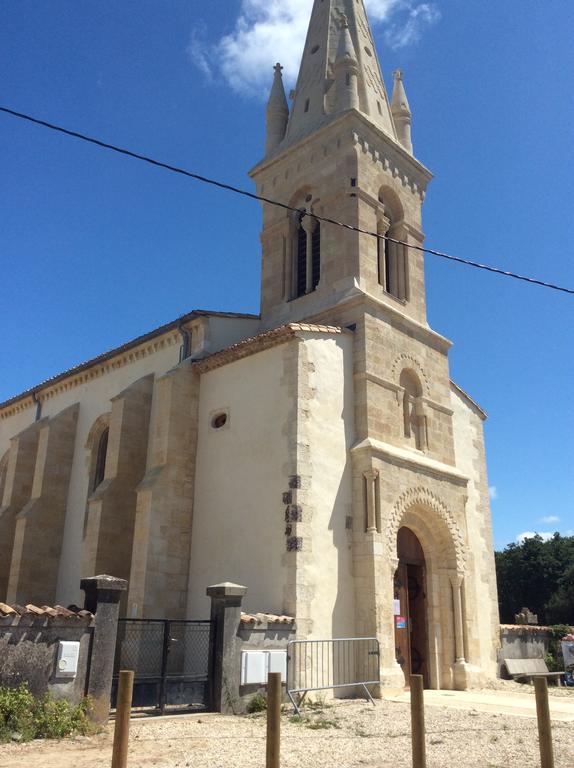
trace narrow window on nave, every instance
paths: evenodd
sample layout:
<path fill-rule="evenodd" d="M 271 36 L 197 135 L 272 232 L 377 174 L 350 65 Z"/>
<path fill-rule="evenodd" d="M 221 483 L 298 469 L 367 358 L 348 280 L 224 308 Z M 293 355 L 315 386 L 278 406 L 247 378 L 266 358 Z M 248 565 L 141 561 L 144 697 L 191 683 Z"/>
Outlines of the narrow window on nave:
<path fill-rule="evenodd" d="M 106 462 L 108 445 L 109 428 L 105 428 L 101 435 L 98 444 L 94 478 L 92 486 L 92 490 L 95 490 L 101 483 L 104 479 L 105 475 Z"/>
<path fill-rule="evenodd" d="M 3 503 L 3 498 L 7 475 L 8 463 L 8 459 L 9 453 L 8 450 L 0 460 L 0 508 Z"/>

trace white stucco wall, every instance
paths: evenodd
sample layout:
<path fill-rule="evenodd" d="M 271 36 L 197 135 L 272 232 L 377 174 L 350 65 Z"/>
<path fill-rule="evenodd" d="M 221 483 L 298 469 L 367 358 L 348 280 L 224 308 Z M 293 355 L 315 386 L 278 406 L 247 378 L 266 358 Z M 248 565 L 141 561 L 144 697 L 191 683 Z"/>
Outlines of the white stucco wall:
<path fill-rule="evenodd" d="M 72 468 L 68 497 L 68 503 L 57 589 L 57 601 L 64 605 L 81 602 L 80 577 L 90 575 L 81 573 L 83 548 L 82 541 L 89 480 L 89 452 L 86 448 L 86 442 L 90 431 L 97 418 L 111 409 L 111 399 L 142 377 L 154 374 L 157 378 L 178 364 L 180 351 L 179 333 L 165 334 L 173 343 L 161 347 L 162 336 L 154 340 L 156 348 L 151 354 L 125 363 L 120 367 L 117 363 L 122 354 L 106 363 L 110 368 L 107 372 L 83 383 L 65 389 L 57 385 L 57 393 L 45 400 L 46 393 L 55 388 L 45 387 L 40 392 L 42 403 L 41 418 L 53 417 L 72 404 L 80 403 Z M 212 352 L 255 333 L 259 323 L 258 319 L 205 317 L 194 322 L 207 324 L 207 351 Z M 25 410 L 0 420 L 0 459 L 9 448 L 10 439 L 35 422 L 36 406 L 31 404 Z"/>
<path fill-rule="evenodd" d="M 289 412 L 288 389 L 282 384 L 285 344 L 256 354 L 203 374 L 200 385 L 199 423 L 188 608 L 189 618 L 208 618 L 210 607 L 205 592 L 207 586 L 225 581 L 231 581 L 246 586 L 248 591 L 243 604 L 246 610 L 281 613 L 283 600 L 282 557 L 285 550 L 283 492 L 287 487 L 288 446 L 284 428 Z M 214 430 L 211 426 L 212 415 L 228 409 L 228 421 L 224 429 Z"/>
<path fill-rule="evenodd" d="M 354 592 L 350 533 L 346 529 L 346 517 L 352 515 L 352 477 L 349 451 L 355 439 L 354 426 L 353 363 L 353 337 L 345 334 L 335 336 L 305 334 L 308 360 L 315 367 L 309 378 L 314 395 L 309 402 L 309 416 L 307 420 L 307 435 L 309 439 L 312 470 L 310 504 L 312 511 L 312 556 L 308 565 L 310 572 L 309 582 L 315 584 L 312 602 L 313 636 L 317 638 L 354 636 Z"/>
<path fill-rule="evenodd" d="M 210 352 L 215 352 L 237 343 L 247 338 L 254 336 L 258 333 L 260 326 L 260 322 L 259 318 L 241 318 L 209 317 L 209 333 L 208 344 Z"/>
<path fill-rule="evenodd" d="M 498 642 L 498 600 L 493 545 L 492 528 L 484 447 L 483 422 L 478 413 L 462 394 L 453 388 L 451 392 L 451 403 L 453 410 L 453 429 L 457 469 L 469 477 L 466 512 L 467 539 L 469 547 L 468 573 L 465 579 L 465 589 L 468 613 L 467 621 L 472 627 L 472 631 L 467 631 L 468 660 L 493 677 L 496 673 L 496 650 Z"/>

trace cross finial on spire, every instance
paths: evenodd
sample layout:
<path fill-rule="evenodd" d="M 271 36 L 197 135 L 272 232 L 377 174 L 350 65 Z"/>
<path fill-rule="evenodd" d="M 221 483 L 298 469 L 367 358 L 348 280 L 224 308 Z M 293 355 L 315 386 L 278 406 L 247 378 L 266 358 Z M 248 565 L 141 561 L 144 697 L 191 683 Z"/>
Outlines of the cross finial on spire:
<path fill-rule="evenodd" d="M 283 67 L 278 61 L 274 67 L 275 73 L 281 75 L 283 68 Z"/>
<path fill-rule="evenodd" d="M 396 69 L 393 73 L 394 76 L 396 80 L 402 80 L 403 74 L 402 70 L 400 69 Z"/>

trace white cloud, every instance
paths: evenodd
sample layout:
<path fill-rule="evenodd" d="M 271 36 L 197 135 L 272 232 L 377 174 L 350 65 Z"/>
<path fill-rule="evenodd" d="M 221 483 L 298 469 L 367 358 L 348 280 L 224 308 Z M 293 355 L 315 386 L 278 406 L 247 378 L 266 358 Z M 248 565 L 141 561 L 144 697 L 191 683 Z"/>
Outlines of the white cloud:
<path fill-rule="evenodd" d="M 207 46 L 205 42 L 205 31 L 194 28 L 187 51 L 192 62 L 209 78 L 216 73 L 220 74 L 229 85 L 239 93 L 260 97 L 265 96 L 270 86 L 273 65 L 279 60 L 283 66 L 285 79 L 288 84 L 293 84 L 296 78 L 306 35 L 313 0 L 242 0 L 239 14 L 232 32 L 219 40 L 215 45 Z M 393 48 L 401 48 L 415 43 L 420 37 L 425 27 L 437 21 L 441 14 L 435 4 L 426 2 L 419 3 L 415 0 L 366 0 L 366 7 L 373 25 L 383 22 L 391 23 L 384 35 L 386 44 Z"/>
<path fill-rule="evenodd" d="M 536 531 L 538 532 L 530 531 L 526 531 L 517 535 L 516 540 L 519 544 L 523 543 L 525 539 L 532 538 L 536 536 L 540 536 L 545 542 L 550 539 L 554 536 L 553 532 L 548 532 Z"/>
<path fill-rule="evenodd" d="M 189 57 L 192 62 L 204 75 L 211 83 L 213 76 L 213 72 L 211 60 L 211 51 L 210 47 L 206 42 L 206 37 L 207 31 L 204 25 L 198 25 L 191 30 L 190 41 L 186 50 Z"/>
<path fill-rule="evenodd" d="M 560 517 L 554 515 L 551 515 L 540 518 L 538 522 L 546 524 L 560 523 Z"/>
<path fill-rule="evenodd" d="M 489 486 L 489 498 L 494 501 L 498 499 L 498 495 L 497 488 L 496 486 Z"/>
<path fill-rule="evenodd" d="M 385 42 L 393 49 L 400 49 L 414 44 L 419 41 L 426 27 L 433 24 L 440 19 L 440 13 L 438 9 L 435 5 L 428 3 L 423 3 L 418 5 L 409 7 L 408 14 L 406 19 L 392 25 L 385 31 Z"/>

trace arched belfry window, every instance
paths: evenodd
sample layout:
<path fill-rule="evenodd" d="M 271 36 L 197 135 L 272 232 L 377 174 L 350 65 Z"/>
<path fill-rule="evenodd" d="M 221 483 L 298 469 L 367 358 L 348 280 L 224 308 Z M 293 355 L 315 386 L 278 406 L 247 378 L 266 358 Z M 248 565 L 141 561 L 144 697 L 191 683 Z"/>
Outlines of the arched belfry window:
<path fill-rule="evenodd" d="M 316 219 L 311 222 L 313 227 L 312 234 L 312 290 L 315 290 L 320 280 L 320 271 L 321 231 L 320 222 Z"/>
<path fill-rule="evenodd" d="M 402 425 L 404 438 L 416 448 L 422 450 L 428 447 L 428 440 L 427 419 L 425 413 L 420 381 L 417 375 L 410 369 L 406 369 L 401 372 L 400 383 L 403 392 L 402 397 Z"/>
<path fill-rule="evenodd" d="M 296 277 L 295 296 L 298 297 L 306 294 L 307 278 L 307 234 L 303 225 L 301 214 L 298 219 L 297 232 L 297 239 L 296 244 L 297 248 L 296 271 Z"/>
<path fill-rule="evenodd" d="M 382 210 L 377 223 L 377 232 L 380 236 L 377 241 L 378 247 L 377 257 L 378 263 L 378 281 L 387 293 L 402 301 L 408 301 L 408 266 L 407 247 L 392 240 L 404 240 L 402 229 L 399 223 L 398 215 L 391 206 L 385 205 L 381 197 Z"/>
<path fill-rule="evenodd" d="M 293 247 L 293 253 L 292 298 L 297 298 L 315 290 L 319 284 L 321 273 L 321 229 L 319 221 L 311 216 L 305 211 L 301 211 L 294 216 L 294 230 L 292 239 Z"/>
<path fill-rule="evenodd" d="M 97 446 L 96 464 L 95 465 L 94 477 L 92 485 L 92 490 L 95 490 L 101 483 L 104 479 L 105 475 L 106 462 L 108 446 L 109 428 L 106 427 L 101 434 Z"/>

